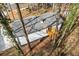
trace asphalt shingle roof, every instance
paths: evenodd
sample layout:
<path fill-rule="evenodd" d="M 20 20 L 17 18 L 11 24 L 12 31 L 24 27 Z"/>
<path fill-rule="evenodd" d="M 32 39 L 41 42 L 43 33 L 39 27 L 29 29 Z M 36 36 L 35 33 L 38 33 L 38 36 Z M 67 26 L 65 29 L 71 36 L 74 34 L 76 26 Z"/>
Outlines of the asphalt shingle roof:
<path fill-rule="evenodd" d="M 56 17 L 60 17 L 58 15 L 56 15 L 56 11 L 55 13 L 49 13 L 41 14 L 43 15 L 36 17 L 38 16 L 32 16 L 27 18 L 23 20 L 25 24 L 26 29 L 28 34 L 39 31 L 48 27 L 49 25 L 56 26 L 56 22 L 54 21 L 57 21 L 56 18 Z M 20 21 L 21 20 L 17 20 L 12 23 L 11 24 L 13 29 L 17 36 L 23 36 L 24 34 L 22 29 L 22 25 Z M 58 23 L 61 24 L 62 24 L 63 20 L 60 18 L 58 20 L 59 20 Z M 44 21 L 42 24 L 43 19 Z M 55 22 L 54 25 L 53 22 Z M 21 28 L 20 29 L 20 27 L 21 27 Z M 16 31 L 16 29 L 17 29 L 17 30 Z"/>

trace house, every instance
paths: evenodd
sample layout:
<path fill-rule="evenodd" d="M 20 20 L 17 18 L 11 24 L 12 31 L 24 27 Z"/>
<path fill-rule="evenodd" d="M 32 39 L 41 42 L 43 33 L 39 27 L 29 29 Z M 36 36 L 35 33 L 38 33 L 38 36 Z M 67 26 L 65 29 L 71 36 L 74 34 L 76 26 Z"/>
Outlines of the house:
<path fill-rule="evenodd" d="M 52 25 L 52 26 L 56 26 L 57 23 L 58 23 L 58 29 L 60 30 L 61 26 L 63 22 L 63 20 L 58 16 L 57 12 L 51 13 L 52 12 L 45 13 L 39 16 L 29 16 L 30 17 L 24 18 L 23 21 L 24 21 L 25 27 L 28 34 L 28 37 L 30 42 L 33 42 L 33 41 L 40 39 L 44 37 L 48 36 L 47 32 L 46 31 L 48 26 Z M 27 42 L 25 38 L 24 33 L 22 28 L 22 24 L 21 24 L 20 20 L 16 20 L 9 25 L 12 27 L 13 30 L 13 33 L 16 36 L 16 40 L 18 41 L 19 39 L 20 43 L 21 43 L 21 45 L 27 44 Z M 3 51 L 10 48 L 13 47 L 13 44 L 10 42 L 10 39 L 7 38 L 5 35 L 3 35 L 3 40 L 1 42 L 4 41 L 4 44 L 3 45 L 4 48 L 3 49 L 0 49 L 0 51 Z M 4 46 L 6 46 L 5 48 Z M 59 20 L 57 21 L 57 20 Z M 59 19 L 58 18 L 59 18 Z M 3 29 L 2 29 L 3 30 Z M 5 41 L 4 40 L 5 40 Z M 2 48 L 2 47 L 1 48 Z"/>
<path fill-rule="evenodd" d="M 28 34 L 29 41 L 31 42 L 38 39 L 42 38 L 48 35 L 46 31 L 48 27 L 48 26 L 53 25 L 51 26 L 56 26 L 57 22 L 58 22 L 58 29 L 59 31 L 63 22 L 62 18 L 60 18 L 57 14 L 57 12 L 52 13 L 50 12 L 46 13 L 45 13 L 40 16 L 31 16 L 25 19 L 23 19 L 25 26 L 26 30 Z M 24 35 L 21 22 L 19 21 L 21 20 L 17 20 L 12 23 L 11 24 L 12 28 L 14 31 L 14 32 L 18 38 L 22 38 L 20 39 L 19 39 L 20 41 L 23 37 L 24 38 Z M 24 43 L 21 45 L 26 44 L 26 42 Z M 30 17 L 31 17 L 31 18 L 30 19 Z M 57 19 L 58 18 L 60 19 Z M 58 20 L 59 21 L 57 21 L 57 20 Z M 24 40 L 24 39 L 23 39 L 23 40 Z"/>

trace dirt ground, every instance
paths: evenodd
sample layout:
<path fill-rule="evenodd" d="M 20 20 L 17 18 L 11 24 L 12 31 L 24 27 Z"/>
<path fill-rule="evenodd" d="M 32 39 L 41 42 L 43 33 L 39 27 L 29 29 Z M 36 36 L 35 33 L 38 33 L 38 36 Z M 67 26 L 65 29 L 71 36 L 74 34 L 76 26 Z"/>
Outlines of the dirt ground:
<path fill-rule="evenodd" d="M 53 12 L 53 9 L 52 8 L 44 9 L 46 8 L 41 8 L 38 10 L 29 12 L 29 11 L 25 9 L 21 10 L 22 16 L 24 18 L 28 17 L 29 16 L 38 16 L 46 12 Z M 13 10 L 13 15 L 10 11 L 9 13 L 8 11 L 9 17 L 12 21 L 15 19 L 15 20 L 19 19 L 18 13 L 17 10 Z M 14 14 L 14 18 L 13 17 Z"/>
<path fill-rule="evenodd" d="M 67 43 L 66 42 L 66 46 L 67 50 L 66 48 L 65 53 L 67 53 L 67 55 L 78 56 L 79 56 L 79 26 L 77 27 L 76 28 L 66 39 Z"/>
<path fill-rule="evenodd" d="M 72 31 L 74 32 L 70 33 L 70 35 L 68 37 L 67 36 L 65 40 L 63 50 L 62 48 L 58 48 L 54 50 L 56 51 L 53 51 L 51 55 L 57 55 L 62 52 L 64 52 L 64 54 L 60 56 L 79 56 L 79 26 L 78 26 Z"/>

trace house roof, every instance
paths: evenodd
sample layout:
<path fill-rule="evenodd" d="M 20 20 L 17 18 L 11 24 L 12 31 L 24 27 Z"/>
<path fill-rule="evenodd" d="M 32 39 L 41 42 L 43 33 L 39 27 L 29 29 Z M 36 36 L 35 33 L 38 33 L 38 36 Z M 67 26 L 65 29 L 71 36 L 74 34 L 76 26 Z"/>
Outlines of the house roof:
<path fill-rule="evenodd" d="M 57 20 L 56 19 L 57 17 L 60 17 L 57 15 L 56 12 L 55 13 L 46 13 L 41 15 L 41 16 L 31 16 L 22 20 L 23 20 L 26 28 L 27 33 L 30 34 L 42 30 L 48 27 L 49 26 L 52 25 L 52 26 L 56 26 L 56 24 L 57 22 L 56 22 Z M 17 36 L 23 36 L 24 34 L 22 29 L 22 24 L 21 24 L 20 20 L 17 20 L 11 23 L 12 28 L 16 34 Z M 60 18 L 58 20 L 60 21 L 58 21 L 58 24 L 62 24 L 63 20 Z M 44 22 L 43 21 L 44 21 Z M 43 23 L 42 22 L 43 22 Z"/>

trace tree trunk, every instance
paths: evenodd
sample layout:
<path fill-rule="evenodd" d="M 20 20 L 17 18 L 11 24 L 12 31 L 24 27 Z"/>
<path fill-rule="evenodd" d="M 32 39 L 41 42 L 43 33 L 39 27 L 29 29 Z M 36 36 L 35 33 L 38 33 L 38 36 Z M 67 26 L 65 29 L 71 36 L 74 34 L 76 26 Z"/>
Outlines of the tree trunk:
<path fill-rule="evenodd" d="M 20 18 L 21 24 L 22 22 L 23 29 L 25 36 L 25 37 L 27 41 L 28 46 L 31 52 L 31 49 L 32 51 L 30 44 L 28 37 L 28 35 L 26 31 L 25 26 L 23 20 L 21 13 L 20 8 L 18 3 L 16 3 L 18 14 Z"/>
<path fill-rule="evenodd" d="M 10 7 L 13 18 L 14 21 L 15 19 L 12 8 L 11 7 L 10 3 L 9 2 L 9 7 Z"/>
<path fill-rule="evenodd" d="M 4 18 L 3 17 L 1 10 L 0 13 L 0 19 Z"/>
<path fill-rule="evenodd" d="M 11 35 L 10 35 L 13 40 L 15 44 L 15 47 L 20 51 L 18 51 L 20 55 L 20 52 L 23 56 L 24 54 L 20 46 L 17 42 L 13 34 L 12 35 L 12 31 L 8 31 L 11 30 L 9 24 L 7 25 L 3 24 L 5 23 L 0 23 L 3 25 L 4 25 L 4 26 L 9 33 L 11 33 Z M 0 16 L 1 20 L 5 20 L 7 19 L 4 19 L 4 18 L 0 10 Z"/>

